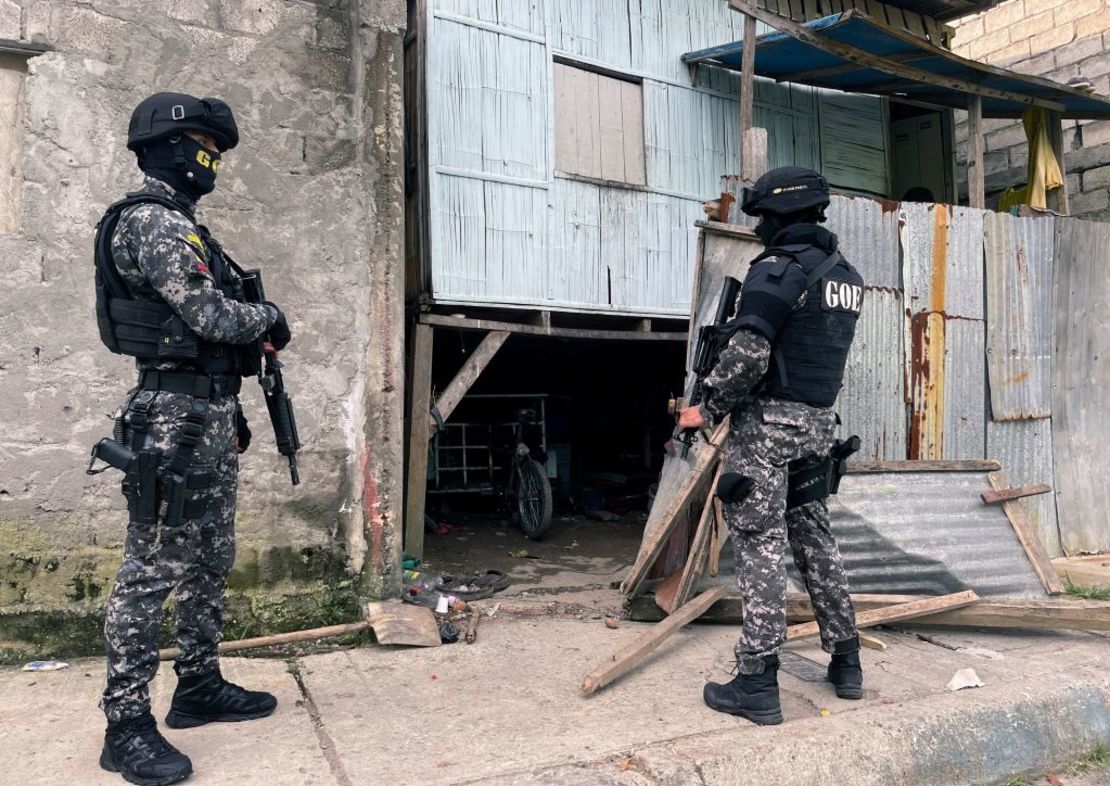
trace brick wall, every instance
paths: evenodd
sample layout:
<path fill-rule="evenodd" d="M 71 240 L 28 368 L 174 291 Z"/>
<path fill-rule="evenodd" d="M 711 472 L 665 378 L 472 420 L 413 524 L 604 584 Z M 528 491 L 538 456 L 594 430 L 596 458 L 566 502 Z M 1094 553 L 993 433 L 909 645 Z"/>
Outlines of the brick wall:
<path fill-rule="evenodd" d="M 965 57 L 1065 83 L 1078 75 L 1090 80 L 1097 94 L 1110 96 L 1110 0 L 1009 0 L 985 12 L 950 23 L 956 30 L 953 51 Z M 1065 164 L 1072 214 L 1102 220 L 1110 220 L 1110 121 L 1064 121 Z M 996 201 L 998 193 L 1012 185 L 1024 185 L 1028 150 L 1020 120 L 986 119 L 985 124 L 985 162 L 988 202 Z M 967 128 L 966 117 L 957 117 L 957 157 L 962 183 L 966 189 Z"/>

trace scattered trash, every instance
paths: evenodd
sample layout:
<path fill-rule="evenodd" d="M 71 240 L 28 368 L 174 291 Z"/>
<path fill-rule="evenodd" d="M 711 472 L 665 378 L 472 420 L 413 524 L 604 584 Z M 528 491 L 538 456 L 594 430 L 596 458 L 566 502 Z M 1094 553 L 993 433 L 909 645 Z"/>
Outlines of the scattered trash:
<path fill-rule="evenodd" d="M 830 717 L 832 714 L 830 710 L 825 708 L 821 708 L 819 712 L 820 717 Z"/>
<path fill-rule="evenodd" d="M 435 612 L 438 614 L 444 614 L 448 613 L 450 606 L 448 596 L 440 595 L 435 608 Z"/>
<path fill-rule="evenodd" d="M 609 616 L 605 618 L 604 623 L 607 628 L 613 629 L 617 629 L 619 626 L 619 620 L 615 617 Z"/>
<path fill-rule="evenodd" d="M 521 549 L 519 550 L 510 550 L 507 552 L 509 556 L 517 558 L 536 559 L 540 559 L 540 557 L 531 554 L 526 550 Z"/>
<path fill-rule="evenodd" d="M 946 687 L 950 691 L 956 691 L 968 688 L 983 687 L 985 686 L 973 668 L 965 668 L 956 672 Z"/>
<path fill-rule="evenodd" d="M 1052 786 L 1064 786 L 1064 784 L 1055 773 L 1049 772 L 1045 776 L 1047 782 Z"/>
<path fill-rule="evenodd" d="M 61 661 L 51 660 L 46 661 L 33 661 L 24 665 L 22 671 L 35 672 L 54 671 L 64 669 L 69 667 L 69 663 Z"/>
<path fill-rule="evenodd" d="M 460 636 L 459 628 L 453 622 L 445 622 L 439 626 L 440 637 L 442 642 L 448 644 L 457 642 Z"/>
<path fill-rule="evenodd" d="M 609 511 L 603 510 L 590 510 L 586 512 L 586 516 L 593 519 L 605 522 L 619 521 L 622 517 Z"/>
<path fill-rule="evenodd" d="M 493 618 L 501 608 L 501 604 L 497 603 L 488 613 L 489 618 Z"/>
<path fill-rule="evenodd" d="M 481 612 L 479 608 L 474 608 L 470 617 L 465 636 L 465 640 L 467 644 L 473 644 L 476 640 L 478 624 L 481 616 Z"/>
<path fill-rule="evenodd" d="M 568 550 L 578 548 L 579 544 L 577 540 L 575 540 L 570 544 L 564 547 L 564 549 Z"/>
<path fill-rule="evenodd" d="M 479 573 L 461 577 L 444 576 L 439 589 L 467 600 L 478 600 L 488 598 L 508 587 L 511 582 L 507 575 L 501 571 L 489 570 L 484 573 Z"/>
<path fill-rule="evenodd" d="M 434 673 L 431 673 L 430 676 L 431 680 L 434 681 L 438 680 L 438 675 Z"/>

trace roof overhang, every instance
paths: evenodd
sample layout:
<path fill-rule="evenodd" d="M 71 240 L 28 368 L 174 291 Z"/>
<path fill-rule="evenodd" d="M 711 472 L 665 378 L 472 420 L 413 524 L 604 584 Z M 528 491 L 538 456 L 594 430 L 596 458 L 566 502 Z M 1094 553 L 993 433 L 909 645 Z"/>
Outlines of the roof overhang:
<path fill-rule="evenodd" d="M 731 0 L 731 7 L 783 32 L 761 35 L 756 42 L 755 74 L 782 82 L 790 82 L 843 91 L 904 98 L 938 106 L 968 109 L 970 95 L 981 95 L 983 117 L 1019 117 L 1028 106 L 1038 106 L 1074 119 L 1110 119 L 1110 99 L 1048 80 L 969 60 L 905 31 L 880 22 L 855 9 L 803 23 L 780 16 L 745 0 Z M 739 41 L 685 54 L 687 64 L 709 64 L 740 72 L 744 43 Z"/>

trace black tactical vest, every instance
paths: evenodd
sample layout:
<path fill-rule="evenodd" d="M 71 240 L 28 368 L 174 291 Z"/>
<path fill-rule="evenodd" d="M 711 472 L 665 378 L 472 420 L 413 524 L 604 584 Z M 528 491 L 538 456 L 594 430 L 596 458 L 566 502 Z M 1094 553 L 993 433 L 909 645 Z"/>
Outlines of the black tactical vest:
<path fill-rule="evenodd" d="M 96 312 L 101 341 L 114 353 L 131 356 L 154 363 L 172 362 L 208 374 L 248 375 L 253 372 L 253 353 L 249 347 L 207 341 L 196 336 L 167 303 L 135 299 L 115 264 L 111 253 L 111 242 L 122 213 L 127 208 L 144 203 L 156 203 L 185 215 L 181 208 L 169 198 L 144 192 L 134 192 L 109 207 L 98 225 L 94 244 Z M 242 285 L 233 274 L 218 245 L 212 241 L 203 227 L 198 227 L 198 233 L 204 240 L 209 253 L 208 265 L 218 287 L 224 295 L 241 302 L 245 300 Z"/>
<path fill-rule="evenodd" d="M 834 261 L 828 252 L 813 244 L 777 246 L 765 253 L 796 258 L 806 275 L 808 285 L 802 306 L 794 311 L 773 342 L 771 362 L 760 393 L 772 397 L 801 402 L 814 407 L 828 408 L 834 405 L 842 384 L 846 362 L 863 302 L 864 282 L 860 274 L 836 251 L 832 252 L 837 258 L 832 268 L 825 263 Z"/>

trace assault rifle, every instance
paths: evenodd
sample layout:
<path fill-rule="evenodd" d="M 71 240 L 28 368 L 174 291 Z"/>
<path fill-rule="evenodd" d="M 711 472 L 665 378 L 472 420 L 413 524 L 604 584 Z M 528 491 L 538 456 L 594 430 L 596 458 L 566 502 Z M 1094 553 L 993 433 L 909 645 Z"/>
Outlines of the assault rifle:
<path fill-rule="evenodd" d="M 734 277 L 726 277 L 713 322 L 700 328 L 692 370 L 695 376 L 695 382 L 691 393 L 686 402 L 688 407 L 697 406 L 704 401 L 704 380 L 717 364 L 721 350 L 726 346 L 734 331 L 723 327 L 733 316 L 738 295 L 741 289 L 741 282 Z M 695 442 L 698 428 L 687 428 L 674 438 L 683 444 L 682 457 L 687 458 L 691 445 Z"/>
<path fill-rule="evenodd" d="M 264 352 L 265 362 L 258 372 L 259 383 L 263 391 L 270 419 L 274 432 L 279 453 L 288 459 L 292 485 L 300 483 L 297 453 L 301 446 L 297 430 L 292 402 L 285 389 L 282 372 L 283 364 L 279 361 L 277 352 L 270 350 Z M 244 270 L 232 262 L 242 281 L 246 302 L 261 303 L 265 301 L 261 272 L 257 269 Z"/>

